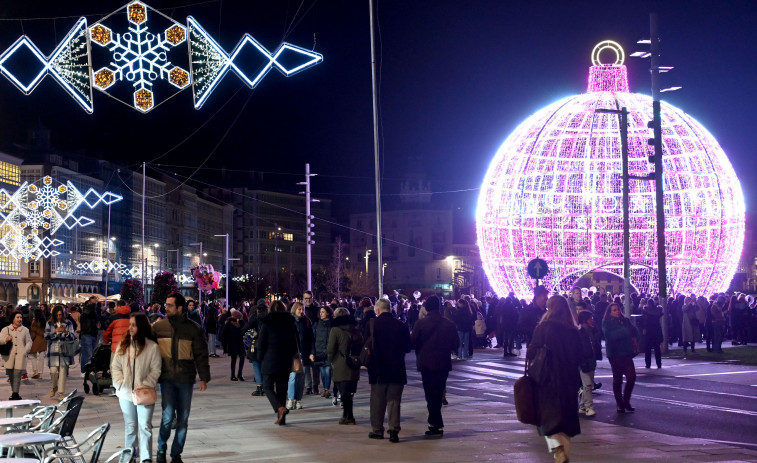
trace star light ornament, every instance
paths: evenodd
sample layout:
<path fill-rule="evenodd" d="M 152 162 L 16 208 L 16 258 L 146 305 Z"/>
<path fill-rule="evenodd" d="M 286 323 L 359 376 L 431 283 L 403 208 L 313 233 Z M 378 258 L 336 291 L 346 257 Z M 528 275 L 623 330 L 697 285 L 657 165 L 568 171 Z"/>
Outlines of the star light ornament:
<path fill-rule="evenodd" d="M 531 297 L 535 282 L 527 275 L 526 264 L 538 256 L 549 262 L 550 272 L 542 283 L 550 289 L 567 291 L 588 272 L 603 271 L 623 278 L 623 230 L 621 145 L 618 115 L 599 112 L 595 110 L 628 108 L 628 135 L 629 175 L 645 178 L 654 167 L 647 160 L 654 150 L 646 142 L 652 135 L 646 123 L 652 119 L 652 98 L 629 91 L 622 49 L 616 42 L 602 42 L 593 52 L 587 93 L 566 98 L 543 108 L 520 124 L 499 148 L 484 178 L 477 209 L 477 234 L 483 265 L 492 286 L 500 296 L 512 292 L 521 297 Z M 744 240 L 745 206 L 741 186 L 725 153 L 711 134 L 693 118 L 672 105 L 661 102 L 666 261 L 671 293 L 707 295 L 726 290 L 736 269 Z M 633 179 L 629 180 L 631 284 L 639 293 L 658 293 L 655 182 Z M 599 54 L 615 53 L 617 59 L 611 64 L 600 63 Z"/>
<path fill-rule="evenodd" d="M 61 254 L 53 248 L 64 243 L 51 237 L 62 225 L 70 230 L 77 226 L 86 226 L 95 222 L 86 216 L 77 216 L 76 211 L 83 204 L 93 210 L 100 203 L 109 205 L 122 200 L 121 196 L 108 192 L 101 195 L 91 188 L 82 194 L 71 182 L 55 186 L 55 182 L 49 175 L 39 181 L 31 184 L 25 182 L 15 192 L 11 193 L 4 189 L 0 189 L 0 229 L 4 233 L 0 239 L 0 255 L 12 257 L 26 262 L 44 257 L 55 256 Z"/>

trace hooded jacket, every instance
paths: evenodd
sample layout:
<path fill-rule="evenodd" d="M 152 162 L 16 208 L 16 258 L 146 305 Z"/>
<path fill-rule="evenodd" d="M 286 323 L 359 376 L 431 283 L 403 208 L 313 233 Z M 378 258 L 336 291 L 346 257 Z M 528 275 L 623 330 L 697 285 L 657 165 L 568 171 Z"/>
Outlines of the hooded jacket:
<path fill-rule="evenodd" d="M 116 352 L 121 340 L 129 327 L 129 321 L 131 310 L 129 305 L 125 305 L 117 308 L 116 311 L 103 335 L 103 343 L 106 344 L 111 343 L 111 352 Z"/>
<path fill-rule="evenodd" d="M 201 381 L 210 382 L 209 353 L 203 330 L 199 325 L 187 318 L 185 313 L 157 321 L 152 327 L 153 333 L 157 340 L 162 360 L 162 370 L 159 381 L 170 381 L 176 383 L 194 383 L 198 374 Z"/>
<path fill-rule="evenodd" d="M 332 363 L 333 373 L 333 382 L 352 381 L 357 381 L 360 377 L 360 370 L 350 368 L 346 363 L 346 356 L 350 347 L 355 343 L 359 343 L 362 349 L 363 342 L 363 338 L 356 326 L 357 322 L 353 316 L 349 315 L 344 315 L 333 319 L 331 323 L 331 329 L 327 349 L 328 360 Z"/>

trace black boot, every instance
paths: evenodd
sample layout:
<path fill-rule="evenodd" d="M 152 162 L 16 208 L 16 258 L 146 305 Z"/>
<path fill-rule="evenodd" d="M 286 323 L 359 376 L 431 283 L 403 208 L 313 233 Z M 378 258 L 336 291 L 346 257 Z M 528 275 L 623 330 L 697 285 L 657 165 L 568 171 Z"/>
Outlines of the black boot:
<path fill-rule="evenodd" d="M 263 388 L 262 385 L 257 385 L 256 390 L 251 393 L 252 396 L 255 397 L 260 396 L 264 396 Z"/>

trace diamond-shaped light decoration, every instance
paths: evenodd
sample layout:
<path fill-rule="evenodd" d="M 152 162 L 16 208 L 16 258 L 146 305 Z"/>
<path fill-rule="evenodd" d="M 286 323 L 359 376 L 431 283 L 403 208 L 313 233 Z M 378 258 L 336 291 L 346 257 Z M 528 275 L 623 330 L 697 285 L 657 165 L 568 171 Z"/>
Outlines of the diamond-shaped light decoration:
<path fill-rule="evenodd" d="M 108 27 L 98 24 L 90 29 L 90 36 L 91 40 L 101 45 L 106 45 L 111 42 L 112 36 L 112 31 Z"/>
<path fill-rule="evenodd" d="M 176 24 L 168 28 L 165 32 L 166 40 L 175 46 L 183 42 L 186 38 L 186 32 L 185 28 L 177 24 Z"/>

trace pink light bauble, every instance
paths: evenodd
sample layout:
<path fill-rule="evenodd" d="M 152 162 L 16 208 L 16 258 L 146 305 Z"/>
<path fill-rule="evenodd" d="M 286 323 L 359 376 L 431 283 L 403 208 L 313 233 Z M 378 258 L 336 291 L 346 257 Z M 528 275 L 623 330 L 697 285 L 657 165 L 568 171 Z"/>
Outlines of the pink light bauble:
<path fill-rule="evenodd" d="M 597 269 L 622 276 L 623 252 L 621 150 L 618 114 L 596 113 L 595 109 L 628 109 L 629 175 L 645 176 L 654 170 L 647 157 L 655 153 L 646 141 L 654 135 L 646 123 L 652 119 L 652 97 L 628 92 L 626 68 L 621 64 L 595 64 L 591 68 L 588 93 L 566 98 L 541 109 L 518 126 L 499 148 L 486 174 L 477 203 L 477 233 L 482 262 L 491 285 L 500 296 L 512 292 L 521 297 L 530 297 L 535 283 L 526 273 L 526 264 L 537 256 L 547 261 L 551 270 L 542 283 L 552 290 L 569 290 L 582 275 Z M 713 136 L 700 124 L 678 108 L 662 102 L 662 124 L 668 289 L 674 293 L 706 295 L 726 290 L 737 267 L 743 245 L 745 208 L 741 186 L 727 157 Z M 631 284 L 638 292 L 657 293 L 657 250 L 654 181 L 630 180 Z"/>

